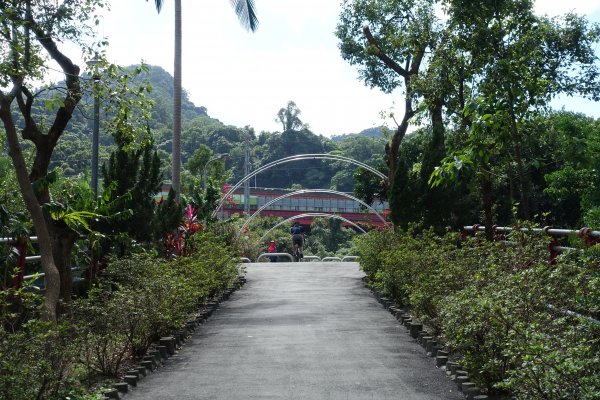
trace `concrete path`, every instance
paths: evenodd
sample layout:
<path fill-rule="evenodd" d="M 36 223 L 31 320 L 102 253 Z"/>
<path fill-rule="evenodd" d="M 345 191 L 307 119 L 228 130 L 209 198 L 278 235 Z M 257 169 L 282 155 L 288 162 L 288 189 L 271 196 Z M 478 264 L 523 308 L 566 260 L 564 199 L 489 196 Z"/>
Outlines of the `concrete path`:
<path fill-rule="evenodd" d="M 455 400 L 464 399 L 455 386 L 411 338 L 393 316 L 379 305 L 361 281 L 362 273 L 356 263 L 264 263 L 248 264 L 247 283 L 243 288 L 234 293 L 186 343 L 181 351 L 167 362 L 166 366 L 143 380 L 125 399 L 163 400 L 206 399 L 354 399 Z"/>

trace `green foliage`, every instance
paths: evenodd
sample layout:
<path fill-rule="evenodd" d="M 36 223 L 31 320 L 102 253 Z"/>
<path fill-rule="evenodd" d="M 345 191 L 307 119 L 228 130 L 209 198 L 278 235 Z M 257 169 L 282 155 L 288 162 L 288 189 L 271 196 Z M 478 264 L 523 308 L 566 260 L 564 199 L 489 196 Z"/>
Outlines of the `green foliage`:
<path fill-rule="evenodd" d="M 129 218 L 111 219 L 100 225 L 100 230 L 105 234 L 119 236 L 126 234 L 132 239 L 141 242 L 148 242 L 160 240 L 178 225 L 179 219 L 173 217 L 180 209 L 171 195 L 158 206 L 153 197 L 159 192 L 162 181 L 161 164 L 157 151 L 153 149 L 153 143 L 149 130 L 150 111 L 153 103 L 145 96 L 152 91 L 147 84 L 135 81 L 146 69 L 143 65 L 132 70 L 125 70 L 112 65 L 107 68 L 106 73 L 114 82 L 110 103 L 113 117 L 108 123 L 108 127 L 114 138 L 117 148 L 110 156 L 109 161 L 102 166 L 102 174 L 106 200 L 109 215 L 124 214 L 127 210 Z"/>
<path fill-rule="evenodd" d="M 304 255 L 316 255 L 322 258 L 328 256 L 342 256 L 350 254 L 351 243 L 356 234 L 353 229 L 342 226 L 342 221 L 336 219 L 316 217 L 310 227 L 310 232 L 305 235 Z"/>
<path fill-rule="evenodd" d="M 353 190 L 354 196 L 369 204 L 373 204 L 376 198 L 380 201 L 387 201 L 388 197 L 386 182 L 365 169 L 357 168 L 352 175 L 355 183 Z M 381 172 L 385 172 L 386 170 L 384 163 L 379 163 L 376 168 Z"/>
<path fill-rule="evenodd" d="M 129 258 L 112 261 L 103 278 L 88 294 L 87 298 L 78 300 L 73 305 L 74 319 L 77 323 L 80 346 L 87 371 L 108 376 L 118 376 L 128 359 L 142 355 L 154 340 L 169 333 L 173 329 L 182 325 L 203 302 L 230 286 L 237 277 L 237 268 L 233 256 L 221 239 L 210 234 L 193 236 L 195 253 L 191 256 L 179 258 L 175 261 L 162 261 L 148 254 L 135 255 Z M 113 290 L 107 291 L 107 286 Z"/>
<path fill-rule="evenodd" d="M 549 209 L 553 218 L 560 221 L 565 221 L 567 225 L 574 226 L 582 223 L 588 226 L 600 226 L 598 218 L 594 217 L 595 210 L 600 204 L 600 183 L 596 172 L 600 166 L 597 161 L 599 152 L 598 139 L 600 132 L 598 128 L 598 121 L 580 114 L 564 112 L 559 112 L 551 115 L 548 120 L 546 127 L 548 132 L 546 142 L 553 147 L 551 159 L 548 163 L 553 168 L 548 168 L 544 178 L 546 186 L 543 190 L 550 203 Z"/>
<path fill-rule="evenodd" d="M 78 349 L 71 339 L 74 332 L 73 328 L 67 321 L 53 327 L 49 322 L 41 322 L 40 307 L 44 297 L 27 287 L 16 292 L 12 290 L 0 290 L 0 397 L 7 400 L 28 400 L 34 398 L 55 399 L 62 398 L 67 386 L 71 383 L 68 377 Z"/>
<path fill-rule="evenodd" d="M 398 242 L 400 238 L 399 236 L 390 231 L 374 230 L 365 235 L 361 236 L 355 240 L 353 249 L 355 254 L 361 256 L 361 268 L 366 273 L 367 277 L 370 281 L 373 281 L 377 272 L 379 271 L 380 265 L 384 256 L 383 252 L 392 249 Z"/>
<path fill-rule="evenodd" d="M 289 101 L 286 107 L 279 110 L 277 114 L 276 121 L 282 123 L 282 132 L 292 131 L 301 129 L 307 127 L 300 119 L 299 116 L 301 113 L 300 109 L 297 106 L 294 101 Z"/>
<path fill-rule="evenodd" d="M 600 326 L 581 316 L 565 313 L 567 310 L 598 319 L 599 314 L 600 281 L 598 252 L 594 247 L 582 252 L 571 252 L 558 258 L 554 264 L 548 263 L 547 238 L 515 231 L 510 236 L 510 243 L 488 242 L 472 239 L 458 243 L 455 235 L 437 236 L 431 232 L 409 233 L 372 232 L 357 239 L 355 245 L 368 278 L 381 292 L 405 307 L 437 332 L 479 384 L 492 389 L 507 390 L 520 399 L 592 399 L 597 397 L 600 386 L 599 340 Z"/>
<path fill-rule="evenodd" d="M 245 221 L 245 218 L 239 218 L 232 221 L 231 227 L 236 237 L 235 243 L 239 255 L 255 260 L 261 254 L 267 251 L 268 245 L 270 240 L 276 241 L 277 251 L 291 254 L 293 253 L 291 239 L 290 228 L 290 224 L 280 224 L 283 219 L 272 216 L 257 216 L 252 222 L 248 228 L 240 233 L 239 232 Z M 259 240 L 264 236 L 263 241 Z M 268 235 L 266 233 L 271 230 Z"/>
<path fill-rule="evenodd" d="M 594 180 L 584 189 L 579 184 L 588 174 L 583 170 L 579 177 L 555 166 L 565 145 L 577 149 L 577 144 L 592 148 L 598 141 L 586 143 L 570 136 L 549 146 L 554 134 L 546 132 L 546 112 L 551 99 L 558 94 L 579 94 L 589 98 L 598 98 L 598 63 L 593 48 L 599 39 L 600 27 L 572 14 L 551 18 L 535 15 L 532 2 L 518 0 L 501 2 L 450 0 L 440 2 L 421 0 L 345 0 L 336 32 L 342 57 L 358 68 L 361 80 L 386 92 L 404 86 L 408 111 L 413 106 L 416 115 L 408 114 L 410 123 L 422 123 L 425 116 L 430 117 L 431 138 L 419 146 L 420 157 L 412 158 L 402 151 L 408 143 L 404 139 L 397 158 L 389 159 L 399 142 L 389 142 L 388 165 L 398 164 L 388 188 L 393 221 L 403 227 L 412 222 L 424 222 L 426 226 L 433 225 L 440 232 L 445 225 L 459 226 L 467 221 L 461 210 L 469 209 L 470 224 L 478 215 L 474 201 L 480 200 L 486 224 L 492 225 L 494 216 L 505 225 L 512 216 L 512 204 L 519 203 L 518 216 L 529 219 L 549 210 L 552 222 L 574 225 L 586 211 L 598 205 Z M 367 200 L 374 187 L 361 179 L 357 188 Z M 562 204 L 556 206 L 547 196 L 561 197 Z M 580 211 L 570 205 L 578 201 L 586 202 Z M 576 190 L 568 194 L 566 182 L 573 183 Z M 435 11 L 441 2 L 444 16 Z M 398 123 L 400 133 L 405 125 Z M 480 190 L 480 199 L 474 197 Z M 438 187 L 443 180 L 447 185 Z"/>
<path fill-rule="evenodd" d="M 339 23 L 336 30 L 336 35 L 340 41 L 339 47 L 343 58 L 351 64 L 358 66 L 361 79 L 370 87 L 378 87 L 388 94 L 402 84 L 402 76 L 374 57 L 375 49 L 371 46 L 365 46 L 364 42 L 363 26 L 367 24 L 375 36 L 381 38 L 378 44 L 383 52 L 396 63 L 404 67 L 414 55 L 429 38 L 432 30 L 433 14 L 432 10 L 433 2 L 425 0 L 387 0 L 383 1 L 367 0 L 345 0 L 342 4 L 342 10 Z M 408 93 L 413 88 L 405 88 Z"/>
<path fill-rule="evenodd" d="M 232 252 L 223 238 L 210 234 L 196 234 L 192 239 L 195 253 L 187 257 L 181 257 L 174 261 L 165 261 L 147 253 L 113 260 L 85 297 L 74 300 L 59 325 L 54 327 L 40 320 L 40 305 L 44 298 L 29 286 L 17 292 L 10 290 L 0 291 L 0 397 L 9 400 L 28 400 L 34 398 L 55 400 L 67 398 L 96 399 L 89 391 L 94 389 L 100 378 L 119 376 L 134 358 L 141 356 L 152 342 L 184 324 L 203 303 L 232 285 L 238 275 L 237 263 Z"/>
<path fill-rule="evenodd" d="M 290 230 L 292 222 L 284 223 L 281 218 L 269 216 L 254 218 L 246 231 L 242 232 L 236 240 L 236 244 L 239 254 L 254 260 L 261 254 L 266 252 L 271 240 L 275 241 L 278 252 L 293 254 L 292 236 Z M 354 229 L 343 227 L 340 220 L 317 217 L 313 221 L 309 229 L 304 231 L 305 242 L 304 247 L 304 255 L 315 255 L 320 257 L 351 254 L 351 243 L 356 234 Z M 245 219 L 235 220 L 232 226 L 237 235 Z"/>

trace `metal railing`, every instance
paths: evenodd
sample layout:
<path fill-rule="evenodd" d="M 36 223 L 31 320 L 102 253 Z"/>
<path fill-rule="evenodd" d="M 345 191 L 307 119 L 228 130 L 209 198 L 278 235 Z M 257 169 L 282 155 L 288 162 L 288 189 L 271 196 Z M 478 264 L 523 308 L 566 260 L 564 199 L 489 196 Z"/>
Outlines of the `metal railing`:
<path fill-rule="evenodd" d="M 596 239 L 600 239 L 600 231 L 591 230 L 590 228 L 585 227 L 578 230 L 563 229 L 546 227 L 542 228 L 530 228 L 524 227 L 519 229 L 524 232 L 542 232 L 554 237 L 561 237 L 578 236 L 584 238 L 588 237 Z M 464 231 L 479 232 L 485 232 L 485 226 L 476 224 L 469 226 L 463 226 Z M 496 233 L 509 234 L 515 229 L 511 227 L 492 226 L 492 231 Z"/>
<path fill-rule="evenodd" d="M 359 257 L 351 255 L 345 256 L 341 258 L 336 256 L 334 257 L 325 257 L 321 259 L 319 256 L 310 255 L 306 255 L 300 260 L 303 262 L 315 262 L 313 261 L 328 262 L 334 261 L 341 262 L 350 262 L 357 261 Z M 279 256 L 289 258 L 293 263 L 294 259 L 290 253 L 263 253 L 257 258 L 256 263 L 261 262 L 261 259 L 268 257 Z M 244 258 L 246 260 L 250 259 Z"/>
<path fill-rule="evenodd" d="M 560 238 L 575 237 L 581 238 L 586 246 L 596 245 L 600 243 L 600 231 L 596 231 L 586 227 L 576 230 L 565 229 L 545 227 L 543 228 L 532 228 L 524 227 L 518 229 L 522 232 L 527 232 L 544 233 L 552 238 L 548 246 L 549 254 L 550 252 L 549 262 L 554 263 L 558 255 L 563 252 L 581 250 L 576 248 L 561 246 L 559 242 Z M 546 307 L 563 315 L 586 320 L 596 325 L 600 325 L 600 321 L 592 317 L 569 310 L 560 309 L 548 303 Z M 494 240 L 510 243 L 507 236 L 515 230 L 511 227 L 493 226 Z M 462 231 L 475 233 L 480 232 L 485 232 L 485 226 L 475 224 L 470 226 L 464 226 Z"/>
<path fill-rule="evenodd" d="M 0 238 L 0 244 L 8 244 L 16 246 L 19 244 L 19 239 L 15 238 L 10 238 L 2 237 L 4 238 Z M 30 263 L 37 262 L 41 260 L 41 256 L 37 255 L 35 256 L 26 256 L 25 259 L 25 263 Z M 30 243 L 37 243 L 38 241 L 38 237 L 36 236 L 32 236 L 27 238 Z"/>
<path fill-rule="evenodd" d="M 36 262 L 40 260 L 41 256 L 26 256 L 27 246 L 27 242 L 34 243 L 38 242 L 37 236 L 27 238 L 23 237 L 17 238 L 12 238 L 6 237 L 0 238 L 0 244 L 10 245 L 16 250 L 18 255 L 16 261 L 16 273 L 11 282 L 7 282 L 4 284 L 8 284 L 17 289 L 22 287 L 25 279 L 24 273 L 26 264 Z"/>
<path fill-rule="evenodd" d="M 577 236 L 583 240 L 585 245 L 588 246 L 595 244 L 600 243 L 600 231 L 596 231 L 586 227 L 577 230 L 554 228 L 547 227 L 541 228 L 534 228 L 524 227 L 518 229 L 522 232 L 527 232 L 544 233 L 551 237 L 552 239 L 548 246 L 549 253 L 550 253 L 549 259 L 552 263 L 559 254 L 568 251 L 575 251 L 579 249 L 571 247 L 562 246 L 560 242 L 561 238 L 573 237 Z M 499 241 L 505 241 L 509 234 L 513 232 L 514 228 L 510 227 L 493 226 L 492 230 L 494 234 L 494 240 Z M 478 232 L 485 232 L 485 226 L 476 224 L 469 226 L 463 226 L 463 232 L 472 232 L 476 234 Z"/>
<path fill-rule="evenodd" d="M 300 260 L 303 262 L 321 261 L 321 258 L 317 256 L 302 256 L 304 257 Z"/>
<path fill-rule="evenodd" d="M 26 243 L 38 243 L 39 240 L 37 236 L 28 236 L 30 237 L 16 238 L 12 238 L 4 237 L 0 238 L 0 244 L 5 244 L 14 246 L 17 250 L 19 254 L 16 265 L 18 272 L 12 284 L 15 287 L 21 287 L 25 281 L 29 281 L 33 279 L 40 280 L 40 287 L 35 286 L 33 287 L 36 288 L 45 287 L 45 273 L 41 272 L 33 274 L 24 275 L 25 265 L 30 263 L 41 262 L 41 255 L 34 255 L 21 257 L 21 250 L 25 255 L 27 250 Z M 73 276 L 73 282 L 83 279 L 81 276 Z M 73 267 L 70 271 L 81 271 L 81 267 Z M 85 235 L 81 235 L 79 239 L 84 239 Z"/>
<path fill-rule="evenodd" d="M 294 260 L 293 256 L 291 254 L 287 253 L 264 253 L 260 255 L 259 256 L 256 261 L 258 264 L 262 258 L 269 257 L 278 256 L 285 257 L 289 258 L 292 263 Z"/>

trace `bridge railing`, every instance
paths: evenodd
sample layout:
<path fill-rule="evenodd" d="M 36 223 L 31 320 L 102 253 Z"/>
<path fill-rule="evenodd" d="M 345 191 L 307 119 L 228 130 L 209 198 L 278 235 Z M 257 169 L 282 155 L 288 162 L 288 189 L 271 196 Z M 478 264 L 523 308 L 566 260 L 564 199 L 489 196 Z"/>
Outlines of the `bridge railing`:
<path fill-rule="evenodd" d="M 9 245 L 13 247 L 17 254 L 16 265 L 16 275 L 12 281 L 12 285 L 14 288 L 18 288 L 22 287 L 24 280 L 33 276 L 24 276 L 25 268 L 26 264 L 40 261 L 41 257 L 40 255 L 27 256 L 27 243 L 37 243 L 38 239 L 37 236 L 32 236 L 30 237 L 13 238 L 5 237 L 0 238 L 0 244 Z"/>
<path fill-rule="evenodd" d="M 549 257 L 550 262 L 553 262 L 560 253 L 567 251 L 574 251 L 578 249 L 572 247 L 562 246 L 560 240 L 569 237 L 578 237 L 582 239 L 585 247 L 600 243 L 600 231 L 596 231 L 586 227 L 576 230 L 546 227 L 542 228 L 532 228 L 524 227 L 518 229 L 523 232 L 529 232 L 544 233 L 551 237 L 551 241 L 548 245 Z M 514 228 L 510 227 L 493 226 L 492 230 L 494 234 L 494 240 L 501 241 L 506 241 Z M 485 232 L 485 226 L 476 224 L 463 227 L 463 234 L 466 235 L 469 233 L 477 234 L 479 232 Z"/>
<path fill-rule="evenodd" d="M 321 261 L 321 258 L 318 256 L 310 256 L 306 255 L 308 256 L 303 256 L 303 259 L 302 257 L 301 261 L 306 262 L 317 261 Z"/>
<path fill-rule="evenodd" d="M 316 261 L 329 262 L 333 261 L 342 262 L 350 262 L 358 260 L 358 256 L 349 255 L 342 257 L 325 257 L 321 259 L 319 256 L 305 255 L 300 261 L 307 262 Z M 293 262 L 294 260 L 293 256 L 288 253 L 263 253 L 257 258 L 256 263 L 261 262 L 262 259 L 270 257 L 279 256 L 289 258 L 289 260 Z M 244 258 L 246 260 L 250 259 Z"/>
<path fill-rule="evenodd" d="M 9 245 L 13 247 L 17 253 L 17 258 L 15 267 L 17 271 L 11 286 L 18 289 L 22 287 L 25 281 L 35 279 L 38 283 L 34 286 L 38 288 L 45 288 L 45 273 L 41 272 L 27 275 L 24 275 L 25 271 L 25 265 L 38 262 L 42 259 L 40 255 L 33 255 L 27 256 L 27 245 L 30 244 L 38 243 L 38 236 L 29 236 L 31 237 L 12 238 L 4 237 L 0 238 L 0 244 Z M 83 270 L 79 267 L 74 267 L 70 270 L 74 272 Z M 73 276 L 73 282 L 82 279 L 78 276 Z"/>
<path fill-rule="evenodd" d="M 257 263 L 260 262 L 261 259 L 271 257 L 277 257 L 279 256 L 289 258 L 289 259 L 292 263 L 294 260 L 293 256 L 291 254 L 287 253 L 264 253 L 260 255 L 259 256 L 256 261 Z"/>
<path fill-rule="evenodd" d="M 554 263 L 558 255 L 563 252 L 570 251 L 576 251 L 580 249 L 571 247 L 561 246 L 560 239 L 571 237 L 579 237 L 583 242 L 586 247 L 600 243 L 600 231 L 596 231 L 586 227 L 576 230 L 565 229 L 545 227 L 543 228 L 528 228 L 524 227 L 519 229 L 523 232 L 529 232 L 544 233 L 551 237 L 551 241 L 548 245 L 549 257 L 549 262 Z M 570 310 L 559 310 L 550 303 L 545 306 L 549 309 L 557 311 L 566 316 L 573 316 L 578 318 L 587 320 L 597 325 L 600 325 L 600 321 L 587 315 L 583 315 Z M 494 240 L 508 242 L 510 242 L 508 236 L 515 228 L 507 227 L 493 226 L 492 230 L 494 233 Z M 486 227 L 478 224 L 470 226 L 463 226 L 463 234 L 484 232 Z"/>

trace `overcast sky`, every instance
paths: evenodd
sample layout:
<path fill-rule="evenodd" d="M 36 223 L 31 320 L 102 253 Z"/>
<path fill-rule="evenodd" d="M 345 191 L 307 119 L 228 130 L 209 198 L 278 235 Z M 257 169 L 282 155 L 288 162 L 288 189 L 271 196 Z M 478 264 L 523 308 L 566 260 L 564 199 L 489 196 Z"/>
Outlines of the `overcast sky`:
<path fill-rule="evenodd" d="M 251 125 L 257 132 L 282 130 L 274 120 L 278 110 L 292 99 L 302 111 L 301 119 L 310 125 L 313 132 L 327 136 L 355 132 L 382 124 L 381 113 L 394 107 L 394 102 L 402 103 L 397 94 L 386 95 L 377 89 L 369 89 L 359 80 L 357 70 L 341 58 L 334 33 L 340 10 L 340 0 L 255 0 L 260 24 L 256 33 L 246 32 L 239 24 L 228 0 L 183 0 L 183 86 L 196 106 L 206 106 L 210 116 L 232 125 L 240 126 Z M 98 35 L 107 37 L 110 43 L 108 57 L 110 61 L 124 65 L 138 63 L 142 60 L 151 65 L 158 65 L 173 73 L 173 40 L 174 0 L 166 0 L 161 15 L 157 14 L 153 0 L 110 0 L 111 8 L 97 29 Z M 555 15 L 571 10 L 586 15 L 593 21 L 600 21 L 600 0 L 536 0 L 537 12 Z M 599 117 L 600 113 L 596 105 L 579 100 L 567 99 L 559 105 Z"/>

